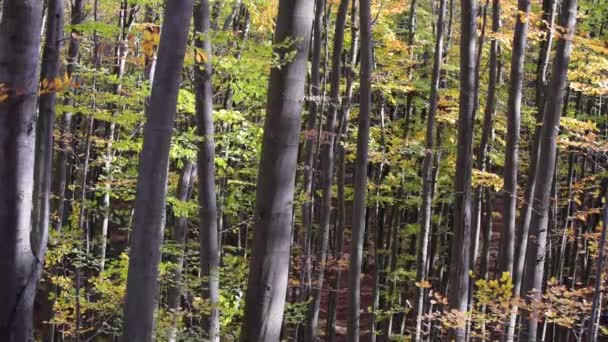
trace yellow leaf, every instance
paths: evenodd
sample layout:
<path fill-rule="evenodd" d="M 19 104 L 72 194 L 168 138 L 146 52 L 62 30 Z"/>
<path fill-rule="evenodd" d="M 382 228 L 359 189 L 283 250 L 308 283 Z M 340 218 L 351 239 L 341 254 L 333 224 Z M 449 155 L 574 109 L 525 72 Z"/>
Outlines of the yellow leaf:
<path fill-rule="evenodd" d="M 0 102 L 3 102 L 8 98 L 8 94 L 0 94 Z"/>
<path fill-rule="evenodd" d="M 197 49 L 195 52 L 195 59 L 197 63 L 206 63 L 208 59 L 207 56 L 207 55 L 204 51 Z"/>
<path fill-rule="evenodd" d="M 153 34 L 152 32 L 148 30 L 144 30 L 143 35 L 143 36 L 144 41 L 153 41 Z"/>

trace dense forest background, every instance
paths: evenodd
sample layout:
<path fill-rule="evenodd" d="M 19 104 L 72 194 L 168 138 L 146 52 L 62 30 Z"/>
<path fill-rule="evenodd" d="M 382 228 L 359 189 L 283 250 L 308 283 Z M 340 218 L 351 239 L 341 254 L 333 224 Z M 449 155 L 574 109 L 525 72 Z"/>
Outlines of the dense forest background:
<path fill-rule="evenodd" d="M 606 241 L 608 177 L 608 1 L 597 0 L 189 0 L 0 0 L 0 329 L 0 341 L 380 341 L 608 341 Z"/>

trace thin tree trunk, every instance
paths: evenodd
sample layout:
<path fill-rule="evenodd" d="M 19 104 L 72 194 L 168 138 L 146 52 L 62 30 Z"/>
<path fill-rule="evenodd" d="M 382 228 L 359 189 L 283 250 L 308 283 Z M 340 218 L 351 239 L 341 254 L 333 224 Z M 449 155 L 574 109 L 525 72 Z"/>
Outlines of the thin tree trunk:
<path fill-rule="evenodd" d="M 43 258 L 48 239 L 51 210 L 51 203 L 50 199 L 52 185 L 53 139 L 55 116 L 56 94 L 59 89 L 53 86 L 56 78 L 64 79 L 59 73 L 61 44 L 63 36 L 64 2 L 56 0 L 48 1 L 48 18 L 46 22 L 46 33 L 41 66 L 42 94 L 39 99 L 39 112 L 36 137 L 36 145 L 34 173 L 34 191 L 31 240 L 35 254 L 40 254 Z M 49 291 L 55 291 L 48 280 L 41 288 L 40 295 L 44 308 L 40 310 L 47 321 L 52 318 L 54 300 L 49 300 Z M 43 334 L 48 333 L 48 329 L 44 329 Z M 65 176 L 63 185 L 65 191 Z"/>
<path fill-rule="evenodd" d="M 116 128 L 116 124 L 112 119 L 106 124 L 107 132 L 107 143 L 104 158 L 104 171 L 105 175 L 104 190 L 102 201 L 103 214 L 101 230 L 100 272 L 104 271 L 105 265 L 107 242 L 107 236 L 109 225 L 111 210 L 111 199 L 110 194 L 113 177 L 112 164 L 114 157 L 113 145 L 115 140 Z M 116 61 L 115 74 L 118 82 L 115 87 L 114 91 L 117 96 L 122 96 L 122 79 L 125 73 L 126 59 L 128 52 L 127 32 L 132 22 L 133 8 L 131 10 L 130 16 L 128 11 L 129 5 L 127 1 L 123 1 L 122 4 L 119 24 L 120 32 L 118 38 L 116 53 Z M 116 108 L 116 112 L 112 113 L 112 117 L 116 115 L 120 108 Z"/>
<path fill-rule="evenodd" d="M 309 115 L 307 123 L 307 129 L 304 146 L 305 163 L 304 170 L 304 186 L 305 197 L 302 209 L 302 215 L 304 234 L 304 243 L 305 263 L 303 271 L 304 288 L 303 291 L 303 298 L 307 298 L 310 294 L 312 277 L 312 234 L 314 199 L 314 163 L 315 165 L 316 135 L 312 133 L 317 124 L 317 115 L 319 111 L 320 103 L 320 93 L 321 85 L 320 66 L 322 46 L 323 23 L 325 0 L 316 0 L 312 44 L 312 57 L 310 87 L 309 96 Z"/>
<path fill-rule="evenodd" d="M 331 204 L 335 155 L 334 151 L 337 132 L 337 117 L 340 104 L 340 80 L 345 27 L 348 11 L 349 0 L 341 0 L 337 15 L 332 55 L 332 65 L 330 77 L 330 91 L 329 95 L 330 107 L 327 118 L 326 131 L 323 132 L 321 158 L 321 184 L 322 196 L 320 206 L 320 234 L 319 255 L 317 259 L 317 284 L 313 290 L 308 326 L 305 341 L 316 341 L 319 312 L 325 272 L 331 213 Z"/>
<path fill-rule="evenodd" d="M 535 185 L 532 205 L 533 209 L 530 224 L 530 236 L 534 238 L 528 243 L 526 254 L 527 265 L 523 286 L 523 293 L 528 294 L 533 291 L 533 299 L 539 299 L 543 281 L 546 241 L 547 241 L 547 214 L 550 201 L 550 195 L 556 156 L 556 142 L 559 129 L 559 124 L 562 113 L 561 109 L 567 79 L 568 65 L 572 48 L 572 39 L 576 20 L 577 0 L 563 0 L 560 21 L 559 25 L 567 31 L 557 43 L 557 49 L 553 66 L 552 79 L 547 89 L 547 95 L 543 118 L 543 123 L 540 134 L 537 165 L 544 165 L 543 169 L 537 167 L 534 178 Z M 537 337 L 537 330 L 538 318 L 537 313 L 533 313 L 525 319 L 522 337 L 528 341 L 535 341 Z"/>
<path fill-rule="evenodd" d="M 346 67 L 346 88 L 345 95 L 340 114 L 340 123 L 338 139 L 336 143 L 337 157 L 337 203 L 336 253 L 334 258 L 338 261 L 341 261 L 343 257 L 344 239 L 344 233 L 346 225 L 345 172 L 345 156 L 346 152 L 342 142 L 346 141 L 348 133 L 348 123 L 352 102 L 355 68 L 358 51 L 358 35 L 357 16 L 358 2 L 353 0 L 352 4 L 351 19 L 351 44 L 350 53 Z M 328 326 L 326 334 L 328 342 L 335 342 L 337 306 L 337 299 L 340 291 L 341 275 L 341 266 L 338 264 L 332 287 L 333 291 L 330 292 L 328 302 Z"/>
<path fill-rule="evenodd" d="M 471 253 L 470 254 L 471 260 L 470 262 L 472 271 L 474 272 L 479 253 L 479 241 L 481 230 L 482 200 L 481 188 L 478 186 L 473 194 L 472 213 Z M 479 107 L 479 98 L 481 79 L 481 66 L 483 55 L 484 45 L 487 23 L 487 14 L 490 0 L 486 0 L 485 4 L 480 8 L 482 20 L 479 38 L 477 44 L 476 64 L 475 69 L 475 86 L 474 97 L 473 122 L 475 122 L 475 118 Z M 474 284 L 471 282 L 469 293 L 469 307 L 474 306 L 472 294 L 474 291 Z M 470 330 L 470 323 L 466 328 Z"/>
<path fill-rule="evenodd" d="M 504 224 L 501 234 L 501 244 L 498 268 L 500 272 L 513 273 L 515 234 L 517 203 L 517 185 L 518 163 L 521 116 L 521 107 L 523 92 L 524 65 L 526 44 L 528 28 L 528 14 L 530 10 L 530 0 L 518 0 L 518 11 L 516 15 L 516 20 L 511 61 L 510 82 L 507 117 L 507 130 L 504 172 L 504 187 L 503 191 L 504 205 L 503 220 Z"/>
<path fill-rule="evenodd" d="M 499 79 L 501 64 L 499 60 L 500 48 L 500 43 L 498 39 L 492 39 L 490 47 L 489 73 L 486 106 L 484 112 L 484 121 L 477 159 L 477 168 L 482 171 L 486 171 L 489 166 L 488 156 L 491 143 L 494 119 L 496 108 L 497 86 Z M 492 33 L 495 35 L 499 33 L 501 28 L 501 9 L 499 0 L 493 0 L 492 5 Z M 488 231 L 485 229 L 484 239 L 483 254 L 485 259 L 489 247 L 484 244 L 489 241 Z M 491 207 L 490 189 L 485 188 L 486 206 Z M 491 230 L 492 218 L 486 216 L 486 228 Z M 482 197 L 482 191 L 478 187 L 477 195 Z M 482 266 L 482 275 L 486 272 Z M 487 261 L 482 258 L 482 265 Z M 491 209 L 488 214 L 487 210 L 486 215 L 491 214 Z"/>
<path fill-rule="evenodd" d="M 210 341 L 219 341 L 220 334 L 219 315 L 219 250 L 215 174 L 215 149 L 213 115 L 212 62 L 212 49 L 210 37 L 210 12 L 208 0 L 202 0 L 196 3 L 194 10 L 194 19 L 195 31 L 201 36 L 195 41 L 196 48 L 202 50 L 206 57 L 195 68 L 196 105 L 197 117 L 197 134 L 203 139 L 198 145 L 197 161 L 199 192 L 200 248 L 200 266 L 203 279 L 203 298 L 208 300 L 211 307 L 210 315 L 205 318 L 204 326 Z"/>
<path fill-rule="evenodd" d="M 166 195 L 169 152 L 181 75 L 186 49 L 194 0 L 172 0 L 166 2 L 165 16 L 161 34 L 155 80 L 151 92 L 149 103 L 146 109 L 147 120 L 144 127 L 144 141 L 141 155 L 137 191 L 136 191 L 134 224 L 131 245 L 124 314 L 123 341 L 152 341 L 154 329 L 154 313 L 158 291 L 158 265 L 160 261 L 160 250 L 165 222 Z"/>
<path fill-rule="evenodd" d="M 0 174 L 0 272 L 4 278 L 0 285 L 0 340 L 10 342 L 33 341 L 33 309 L 35 290 L 42 264 L 44 249 L 30 245 L 30 235 L 34 169 L 38 67 L 40 59 L 40 44 L 43 1 L 4 0 L 2 21 L 0 23 L 0 84 L 4 85 L 0 93 L 9 97 L 0 102 Z"/>
<path fill-rule="evenodd" d="M 294 57 L 279 68 L 275 67 L 271 69 L 268 93 L 268 101 L 257 186 L 255 216 L 255 226 L 245 306 L 244 320 L 241 335 L 241 341 L 278 341 L 280 334 L 287 287 L 292 221 L 294 186 L 300 130 L 300 117 L 304 95 L 308 54 L 313 15 L 313 1 L 301 0 L 280 0 L 274 41 L 279 44 L 287 39 L 294 39 L 294 45 L 288 50 L 283 47 L 275 47 L 275 53 L 283 58 L 288 51 L 295 51 Z"/>
<path fill-rule="evenodd" d="M 359 342 L 360 330 L 360 288 L 361 266 L 363 250 L 363 241 L 365 230 L 365 224 L 367 185 L 367 176 L 371 104 L 372 48 L 370 0 L 359 0 L 360 8 L 360 26 L 361 44 L 360 59 L 361 63 L 360 78 L 360 103 L 358 123 L 357 149 L 354 170 L 354 191 L 353 218 L 350 250 L 348 304 L 347 323 L 347 342 Z"/>
<path fill-rule="evenodd" d="M 61 42 L 63 34 L 64 2 L 57 0 L 50 0 L 48 4 L 48 18 L 46 22 L 46 31 L 41 68 L 42 92 L 39 101 L 39 113 L 37 126 L 34 177 L 34 199 L 32 221 L 32 245 L 35 254 L 44 257 L 48 236 L 50 214 L 50 203 L 51 181 L 53 146 L 53 136 L 55 116 L 56 93 L 58 89 L 51 85 L 59 76 Z"/>
<path fill-rule="evenodd" d="M 513 273 L 514 291 L 514 296 L 519 296 L 523 280 L 524 263 L 526 254 L 532 209 L 532 205 L 535 185 L 535 177 L 536 170 L 540 135 L 542 118 L 544 110 L 544 104 L 546 77 L 546 70 L 550 55 L 553 33 L 553 19 L 555 16 L 555 0 L 545 0 L 553 3 L 552 10 L 549 14 L 551 23 L 546 32 L 547 41 L 543 45 L 540 54 L 541 63 L 537 71 L 539 80 L 542 84 L 538 86 L 536 90 L 537 104 L 537 116 L 536 120 L 537 124 L 534 135 L 534 140 L 530 154 L 530 165 L 528 173 L 528 183 L 526 189 L 526 200 L 523 204 L 520 227 L 518 234 L 515 254 L 516 260 Z M 546 7 L 544 2 L 543 8 Z"/>
<path fill-rule="evenodd" d="M 169 330 L 167 340 L 170 342 L 175 342 L 177 337 L 177 320 L 180 316 L 179 312 L 180 308 L 182 291 L 182 276 L 185 252 L 185 246 L 188 229 L 187 228 L 188 216 L 175 217 L 175 221 L 171 234 L 171 239 L 177 248 L 177 253 L 170 258 L 174 265 L 169 277 L 170 281 L 169 287 L 167 291 L 167 309 L 172 316 L 171 326 Z M 190 196 L 193 181 L 193 177 L 196 171 L 192 162 L 186 161 L 180 175 L 179 182 L 177 188 L 176 199 L 180 202 L 187 202 Z"/>
<path fill-rule="evenodd" d="M 421 226 L 417 259 L 417 269 L 418 297 L 416 311 L 416 328 L 414 341 L 420 341 L 422 330 L 422 323 L 424 312 L 424 301 L 426 290 L 422 283 L 428 281 L 428 270 L 427 257 L 432 215 L 433 199 L 434 173 L 433 162 L 435 161 L 436 115 L 437 110 L 439 85 L 443 55 L 444 18 L 445 14 L 446 0 L 440 0 L 437 24 L 434 59 L 432 75 L 430 100 L 429 101 L 429 112 L 427 120 L 426 137 L 426 148 L 423 169 L 423 187 L 421 215 Z"/>
<path fill-rule="evenodd" d="M 604 270 L 605 249 L 608 220 L 608 192 L 607 192 L 603 211 L 602 230 L 598 244 L 599 253 L 596 266 L 595 285 L 591 313 L 587 330 L 587 337 L 590 342 L 595 342 L 597 339 L 597 329 L 599 326 L 599 322 L 596 322 L 597 318 L 600 317 L 599 312 L 601 304 L 601 296 L 602 274 Z"/>
<path fill-rule="evenodd" d="M 61 132 L 59 144 L 59 152 L 55 164 L 56 176 L 52 178 L 55 182 L 53 194 L 57 197 L 55 208 L 57 215 L 57 220 L 54 224 L 54 228 L 58 231 L 61 230 L 65 213 L 65 198 L 68 175 L 69 153 L 71 146 L 71 129 L 73 112 L 65 112 L 62 119 L 62 124 L 60 128 Z M 71 33 L 70 41 L 68 49 L 66 72 L 68 79 L 72 79 L 74 72 L 76 71 L 81 43 L 77 37 L 81 34 L 78 30 L 73 29 Z M 84 10 L 85 0 L 76 0 L 71 8 L 71 18 L 70 25 L 76 25 L 81 24 L 85 18 L 85 14 Z M 73 96 L 68 96 L 64 103 L 68 106 L 72 106 L 74 102 Z"/>

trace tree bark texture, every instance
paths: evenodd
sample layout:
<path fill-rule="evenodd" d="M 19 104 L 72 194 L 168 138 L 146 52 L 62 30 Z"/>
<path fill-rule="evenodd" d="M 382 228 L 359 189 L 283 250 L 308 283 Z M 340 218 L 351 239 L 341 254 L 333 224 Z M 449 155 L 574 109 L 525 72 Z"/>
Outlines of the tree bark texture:
<path fill-rule="evenodd" d="M 199 192 L 200 248 L 200 266 L 203 279 L 203 298 L 209 300 L 211 311 L 205 322 L 204 327 L 208 334 L 211 342 L 219 341 L 220 334 L 219 315 L 219 246 L 215 175 L 215 149 L 213 115 L 212 60 L 212 49 L 210 37 L 210 12 L 208 0 L 202 0 L 196 3 L 194 10 L 194 19 L 195 31 L 199 35 L 194 43 L 199 53 L 203 53 L 206 57 L 196 64 L 195 73 L 197 128 L 197 135 L 202 138 L 198 145 L 197 163 Z"/>
<path fill-rule="evenodd" d="M 360 59 L 361 63 L 360 70 L 360 100 L 356 157 L 354 168 L 354 191 L 353 218 L 350 251 L 348 300 L 347 326 L 347 342 L 359 342 L 360 330 L 360 280 L 365 228 L 368 158 L 371 108 L 371 81 L 373 57 L 372 53 L 371 18 L 370 0 L 359 0 L 360 8 L 360 34 L 361 40 Z"/>
<path fill-rule="evenodd" d="M 550 195 L 556 158 L 557 138 L 562 111 L 563 100 L 567 79 L 568 65 L 572 49 L 572 39 L 576 22 L 577 0 L 563 0 L 559 25 L 566 30 L 557 42 L 556 55 L 553 63 L 552 78 L 548 86 L 542 126 L 540 134 L 537 165 L 542 165 L 542 168 L 536 168 L 534 179 L 535 183 L 529 236 L 526 254 L 526 268 L 522 290 L 525 295 L 532 293 L 535 300 L 539 300 L 543 279 L 547 238 L 548 208 L 550 204 Z M 524 327 L 521 333 L 521 340 L 533 341 L 537 339 L 538 318 L 536 312 L 525 318 Z"/>
<path fill-rule="evenodd" d="M 160 261 L 160 251 L 165 223 L 165 211 L 169 155 L 182 69 L 185 55 L 194 0 L 171 0 L 166 2 L 165 15 L 161 33 L 155 78 L 146 112 L 147 120 L 144 127 L 144 140 L 141 154 L 137 189 L 136 193 L 133 230 L 132 234 L 124 314 L 124 320 L 122 340 L 126 342 L 135 341 L 152 341 L 154 329 L 154 313 L 158 291 L 158 265 Z"/>
<path fill-rule="evenodd" d="M 10 342 L 33 341 L 33 309 L 35 290 L 39 276 L 38 271 L 42 262 L 30 242 L 35 146 L 38 67 L 40 60 L 40 46 L 43 0 L 3 0 L 3 18 L 0 24 L 0 81 L 1 87 L 0 94 L 9 96 L 0 103 L 0 190 L 0 271 L 4 278 L 0 283 L 0 340 Z"/>
<path fill-rule="evenodd" d="M 274 39 L 274 43 L 292 42 L 290 48 L 276 47 L 274 52 L 283 58 L 288 52 L 295 50 L 295 55 L 280 68 L 275 66 L 271 70 L 268 94 L 267 113 L 265 118 L 261 157 L 257 184 L 254 233 L 243 325 L 241 333 L 241 341 L 279 341 L 287 287 L 292 221 L 295 176 L 300 130 L 300 116 L 304 99 L 304 93 L 310 37 L 314 8 L 311 0 L 280 0 Z"/>

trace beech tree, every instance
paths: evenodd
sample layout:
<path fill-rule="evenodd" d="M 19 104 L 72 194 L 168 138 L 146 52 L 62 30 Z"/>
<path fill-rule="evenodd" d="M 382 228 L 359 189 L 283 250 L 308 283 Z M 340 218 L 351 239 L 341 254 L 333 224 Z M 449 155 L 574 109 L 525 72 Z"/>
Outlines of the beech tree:
<path fill-rule="evenodd" d="M 2 4 L 2 20 L 0 24 L 0 95 L 3 99 L 0 103 L 0 180 L 2 189 L 0 198 L 0 270 L 5 278 L 0 286 L 0 339 L 11 342 L 33 340 L 33 329 L 34 299 L 36 287 L 40 274 L 46 246 L 42 245 L 43 239 L 39 236 L 32 238 L 36 242 L 41 242 L 38 246 L 30 244 L 31 216 L 33 201 L 36 122 L 37 86 L 43 4 L 42 0 L 24 2 L 12 0 L 5 0 Z"/>
<path fill-rule="evenodd" d="M 476 40 L 476 23 L 477 9 L 475 1 L 463 0 L 461 4 L 460 68 L 460 87 L 456 170 L 454 186 L 455 197 L 454 202 L 454 233 L 451 243 L 451 261 L 449 273 L 450 285 L 449 303 L 450 307 L 462 313 L 467 311 L 469 285 L 469 277 L 471 245 L 471 195 L 472 159 L 473 120 L 475 103 L 475 62 Z M 463 326 L 453 329 L 453 337 L 458 341 L 465 341 L 465 330 Z"/>
<path fill-rule="evenodd" d="M 534 177 L 535 184 L 529 237 L 534 237 L 529 241 L 526 253 L 526 268 L 522 291 L 526 294 L 531 294 L 537 301 L 541 294 L 547 245 L 548 213 L 550 202 L 550 195 L 555 167 L 558 134 L 568 72 L 568 66 L 572 50 L 572 39 L 575 27 L 577 8 L 577 0 L 567 0 L 562 3 L 559 25 L 564 29 L 564 33 L 557 42 L 555 58 L 553 62 L 552 77 L 547 89 L 547 94 L 540 134 L 537 165 L 542 167 L 537 167 Z M 532 313 L 525 321 L 521 336 L 524 340 L 533 341 L 537 339 L 538 318 L 537 313 Z"/>
<path fill-rule="evenodd" d="M 211 76 L 213 72 L 211 60 L 212 52 L 210 33 L 210 19 L 209 2 L 205 0 L 196 3 L 194 12 L 195 32 L 200 35 L 195 42 L 198 49 L 195 53 L 195 58 L 199 58 L 201 61 L 195 70 L 196 83 L 197 131 L 202 140 L 198 147 L 197 163 L 198 167 L 199 190 L 200 248 L 201 275 L 205 278 L 204 297 L 208 299 L 212 309 L 205 327 L 211 341 L 219 341 L 219 312 L 218 308 L 219 294 L 219 245 L 217 221 L 217 212 L 215 178 L 215 145 L 214 138 L 212 90 Z"/>
<path fill-rule="evenodd" d="M 304 88 L 314 5 L 309 0 L 280 0 L 274 38 L 275 44 L 285 44 L 274 48 L 274 53 L 280 58 L 277 65 L 272 66 L 269 83 L 267 105 L 267 112 L 264 124 L 264 133 L 257 185 L 254 233 L 246 298 L 244 319 L 241 335 L 241 341 L 275 341 L 280 337 L 287 285 L 292 227 L 292 215 L 295 177 L 300 126 L 300 115 L 304 98 Z"/>
<path fill-rule="evenodd" d="M 421 229 L 419 241 L 417 260 L 417 274 L 416 278 L 419 285 L 419 292 L 416 310 L 417 314 L 415 341 L 420 341 L 422 330 L 422 323 L 424 312 L 424 299 L 426 291 L 422 283 L 427 281 L 428 275 L 428 250 L 431 227 L 433 192 L 434 181 L 433 164 L 436 159 L 436 117 L 439 94 L 439 87 L 444 44 L 444 21 L 446 6 L 446 1 L 442 0 L 439 4 L 439 12 L 436 27 L 435 49 L 431 85 L 431 93 L 429 103 L 429 113 L 427 118 L 426 137 L 426 148 L 423 167 L 423 185 L 422 200 Z"/>
<path fill-rule="evenodd" d="M 193 7 L 193 0 L 166 1 L 166 6 L 158 53 L 158 59 L 149 102 L 146 108 L 146 121 L 144 129 L 144 143 L 140 158 L 140 166 L 135 205 L 133 234 L 131 246 L 124 314 L 124 326 L 122 336 L 122 341 L 151 341 L 154 333 L 154 313 L 158 288 L 158 265 L 160 261 L 160 250 L 165 223 L 165 212 L 168 162 L 180 81 Z"/>
<path fill-rule="evenodd" d="M 360 79 L 360 103 L 358 119 L 358 128 L 356 158 L 354 169 L 354 193 L 352 227 L 352 235 L 350 247 L 350 255 L 348 288 L 347 341 L 352 342 L 359 341 L 360 333 L 360 310 L 361 266 L 363 255 L 363 248 L 365 229 L 366 209 L 368 156 L 370 127 L 371 103 L 371 81 L 373 64 L 371 26 L 371 6 L 369 0 L 359 0 L 360 22 L 359 28 L 361 40 L 360 57 L 361 62 Z"/>
<path fill-rule="evenodd" d="M 527 0 L 516 3 L 456 1 L 284 0 L 279 1 L 207 0 L 46 0 L 0 0 L 0 267 L 5 279 L 0 288 L 0 341 L 91 341 L 95 340 L 162 341 L 326 341 L 421 341 L 604 340 L 606 335 L 606 192 L 608 161 L 608 87 L 608 3 L 594 0 L 544 0 L 536 5 Z"/>

